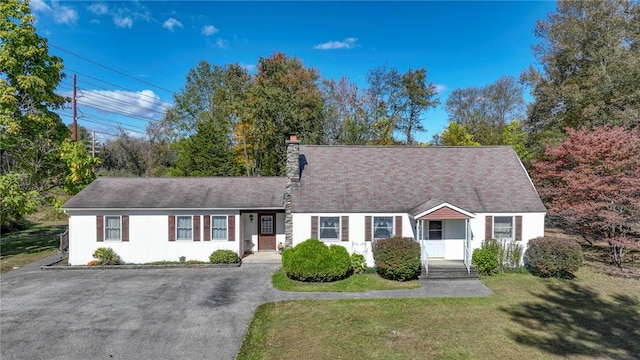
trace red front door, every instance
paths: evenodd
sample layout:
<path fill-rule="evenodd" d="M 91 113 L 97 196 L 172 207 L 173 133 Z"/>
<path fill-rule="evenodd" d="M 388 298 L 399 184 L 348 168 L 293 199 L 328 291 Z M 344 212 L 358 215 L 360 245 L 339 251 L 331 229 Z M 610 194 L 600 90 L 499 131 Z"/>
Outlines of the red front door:
<path fill-rule="evenodd" d="M 258 250 L 276 250 L 276 218 L 275 213 L 271 213 L 267 214 L 258 214 Z"/>

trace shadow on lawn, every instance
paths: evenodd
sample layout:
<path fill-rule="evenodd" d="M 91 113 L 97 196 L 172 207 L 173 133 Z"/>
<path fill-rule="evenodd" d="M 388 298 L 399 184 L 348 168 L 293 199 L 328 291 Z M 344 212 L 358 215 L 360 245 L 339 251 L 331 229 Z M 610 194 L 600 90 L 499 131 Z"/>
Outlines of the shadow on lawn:
<path fill-rule="evenodd" d="M 548 284 L 548 291 L 532 295 L 543 301 L 535 301 L 517 304 L 512 307 L 500 309 L 511 316 L 511 320 L 523 326 L 521 330 L 513 329 L 508 331 L 508 335 L 518 343 L 528 346 L 535 347 L 560 356 L 581 355 L 598 358 L 636 359 L 640 351 L 640 299 L 625 295 L 615 295 L 611 301 L 601 298 L 591 290 L 574 283 Z"/>

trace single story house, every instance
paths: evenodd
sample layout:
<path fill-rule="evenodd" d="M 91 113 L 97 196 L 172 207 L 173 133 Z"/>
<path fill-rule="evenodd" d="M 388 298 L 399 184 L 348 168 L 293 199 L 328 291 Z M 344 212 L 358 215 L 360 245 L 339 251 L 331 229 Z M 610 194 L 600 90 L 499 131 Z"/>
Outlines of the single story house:
<path fill-rule="evenodd" d="M 100 177 L 61 207 L 69 216 L 69 264 L 83 265 L 93 259 L 92 254 L 97 247 L 111 247 L 127 262 L 140 263 L 181 258 L 204 260 L 216 249 L 230 249 L 241 255 L 255 251 L 276 251 L 278 244 L 293 246 L 309 238 L 316 238 L 328 244 L 341 244 L 351 253 L 363 253 L 369 266 L 373 266 L 372 243 L 377 239 L 398 235 L 414 238 L 421 243 L 423 262 L 429 259 L 463 260 L 469 266 L 472 249 L 480 247 L 483 239 L 492 238 L 521 242 L 526 248 L 527 240 L 544 235 L 545 209 L 524 167 L 511 147 L 315 146 L 300 145 L 294 136 L 287 143 L 287 172 L 285 177 L 131 178 Z"/>

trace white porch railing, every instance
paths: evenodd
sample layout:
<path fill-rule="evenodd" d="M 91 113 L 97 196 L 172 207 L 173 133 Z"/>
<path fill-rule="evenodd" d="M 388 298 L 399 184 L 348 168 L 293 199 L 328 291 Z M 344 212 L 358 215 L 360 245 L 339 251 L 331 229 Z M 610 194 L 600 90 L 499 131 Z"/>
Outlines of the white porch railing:
<path fill-rule="evenodd" d="M 470 272 L 471 260 L 472 256 L 471 249 L 472 237 L 472 233 L 469 224 L 469 219 L 465 220 L 466 234 L 466 238 L 464 244 L 464 264 L 468 271 L 469 274 Z"/>
<path fill-rule="evenodd" d="M 425 270 L 425 274 L 428 274 L 428 254 L 425 240 L 420 240 L 421 248 L 421 258 L 422 266 Z"/>

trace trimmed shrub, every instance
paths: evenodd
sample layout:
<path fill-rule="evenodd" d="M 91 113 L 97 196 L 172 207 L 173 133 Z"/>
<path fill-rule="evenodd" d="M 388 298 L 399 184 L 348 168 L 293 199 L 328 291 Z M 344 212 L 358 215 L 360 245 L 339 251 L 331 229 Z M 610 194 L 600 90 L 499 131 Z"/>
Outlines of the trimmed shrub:
<path fill-rule="evenodd" d="M 361 273 L 365 270 L 366 266 L 366 263 L 364 255 L 356 253 L 352 253 L 350 258 L 351 262 L 351 266 L 353 270 L 354 273 Z"/>
<path fill-rule="evenodd" d="M 582 250 L 579 244 L 573 240 L 553 237 L 540 237 L 529 241 L 528 249 L 525 254 L 525 265 L 532 274 L 543 277 L 553 277 L 569 279 L 574 277 L 573 273 L 579 269 L 583 262 L 583 257 Z"/>
<path fill-rule="evenodd" d="M 283 251 L 282 258 L 282 262 L 283 268 L 288 277 L 294 280 L 309 282 L 329 282 L 339 280 L 351 275 L 352 271 L 351 262 L 351 258 L 346 250 L 343 246 L 333 244 L 329 247 L 322 242 L 316 239 L 308 239 L 292 248 L 288 248 Z"/>
<path fill-rule="evenodd" d="M 209 259 L 212 264 L 236 264 L 240 262 L 240 258 L 236 252 L 232 250 L 225 250 L 219 249 L 221 250 L 216 250 L 210 255 Z"/>
<path fill-rule="evenodd" d="M 474 249 L 472 256 L 472 263 L 479 273 L 483 275 L 494 275 L 498 273 L 499 265 L 498 255 L 494 248 L 488 247 L 484 247 L 484 242 L 482 247 L 478 249 Z"/>
<path fill-rule="evenodd" d="M 472 257 L 472 263 L 481 275 L 493 275 L 507 271 L 516 270 L 521 268 L 521 263 L 523 251 L 523 247 L 520 243 L 509 241 L 504 241 L 493 239 L 487 239 L 483 241 L 480 249 L 474 249 Z"/>
<path fill-rule="evenodd" d="M 391 280 L 402 281 L 406 281 L 416 279 L 419 275 L 421 263 L 420 258 L 420 245 L 413 238 L 396 236 L 391 238 L 383 239 L 375 241 L 373 245 L 373 254 L 378 274 L 383 277 Z"/>
<path fill-rule="evenodd" d="M 120 257 L 113 249 L 101 247 L 95 250 L 92 256 L 97 259 L 99 265 L 120 265 L 125 264 Z"/>

